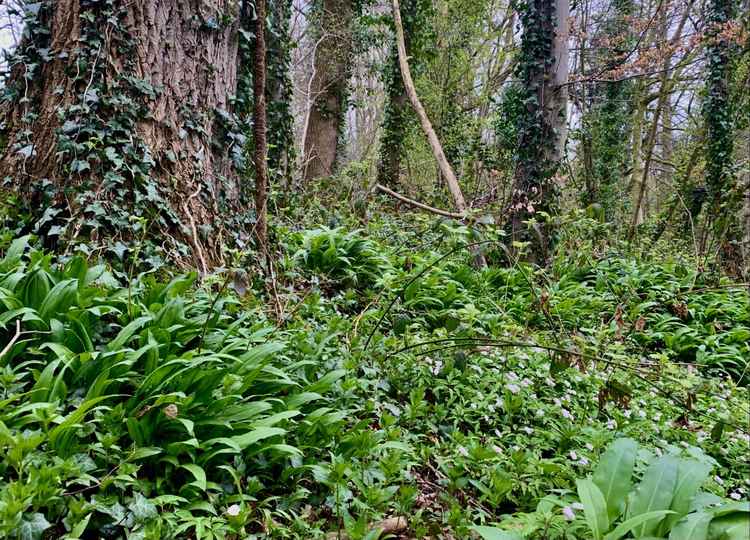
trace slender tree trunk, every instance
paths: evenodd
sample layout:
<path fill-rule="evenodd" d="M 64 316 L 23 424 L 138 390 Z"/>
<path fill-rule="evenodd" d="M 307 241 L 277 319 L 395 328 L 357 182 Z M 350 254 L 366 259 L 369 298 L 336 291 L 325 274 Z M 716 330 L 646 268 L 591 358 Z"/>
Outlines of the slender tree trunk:
<path fill-rule="evenodd" d="M 268 187 L 266 155 L 267 157 L 266 122 L 266 47 L 265 42 L 266 0 L 255 0 L 256 21 L 255 28 L 255 42 L 253 79 L 254 89 L 254 116 L 253 120 L 255 179 L 255 198 L 256 220 L 255 231 L 260 253 L 268 259 L 267 222 L 267 209 Z"/>
<path fill-rule="evenodd" d="M 355 13 L 354 0 L 320 0 L 320 10 L 316 15 L 319 19 L 315 23 L 318 27 L 320 34 L 316 47 L 312 78 L 309 87 L 311 94 L 303 148 L 303 175 L 306 181 L 332 175 L 337 161 L 339 135 L 345 120 L 347 91 L 353 51 L 352 23 Z"/>
<path fill-rule="evenodd" d="M 671 71 L 672 61 L 671 56 L 667 56 L 663 63 L 659 89 L 658 99 L 653 118 L 648 134 L 645 159 L 643 163 L 642 174 L 636 186 L 635 204 L 628 236 L 630 240 L 634 238 L 638 225 L 645 220 L 645 208 L 644 201 L 647 189 L 650 168 L 657 139 L 658 130 L 662 113 L 666 107 L 671 94 L 675 79 L 679 76 L 679 70 L 672 75 Z M 675 45 L 679 40 L 690 12 L 691 1 L 680 20 L 670 44 Z"/>
<path fill-rule="evenodd" d="M 400 15 L 399 0 L 393 0 L 393 11 L 401 73 L 406 91 L 430 144 L 434 156 L 451 194 L 457 211 L 462 214 L 466 209 L 466 203 L 454 172 L 443 151 L 442 146 L 418 97 L 411 75 L 407 59 L 404 37 L 403 26 Z"/>
<path fill-rule="evenodd" d="M 230 97 L 237 89 L 238 4 L 230 0 L 144 0 L 101 5 L 79 0 L 40 1 L 36 19 L 28 24 L 26 36 L 11 61 L 12 73 L 7 85 L 2 113 L 6 143 L 0 156 L 0 177 L 10 177 L 15 190 L 38 218 L 44 209 L 55 219 L 40 222 L 40 234 L 52 242 L 56 237 L 68 241 L 88 235 L 87 243 L 94 248 L 108 249 L 110 237 L 127 242 L 137 236 L 131 218 L 140 216 L 148 222 L 149 232 L 162 238 L 168 256 L 184 251 L 181 245 L 188 244 L 203 267 L 220 258 L 221 236 L 228 208 L 237 208 L 238 185 L 232 157 L 233 143 L 228 139 L 216 111 L 231 111 Z M 221 26 L 209 24 L 217 19 L 229 21 Z"/>

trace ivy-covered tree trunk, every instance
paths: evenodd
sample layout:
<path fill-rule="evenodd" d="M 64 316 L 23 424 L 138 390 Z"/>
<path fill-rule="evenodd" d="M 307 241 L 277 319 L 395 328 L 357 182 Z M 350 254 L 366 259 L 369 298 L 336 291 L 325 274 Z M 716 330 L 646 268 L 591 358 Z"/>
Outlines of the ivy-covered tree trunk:
<path fill-rule="evenodd" d="M 310 80 L 308 101 L 309 105 L 303 138 L 303 177 L 307 181 L 333 174 L 337 160 L 338 140 L 345 120 L 347 91 L 353 51 L 352 23 L 355 15 L 355 0 L 319 0 L 314 9 L 314 24 L 316 28 L 313 69 Z"/>
<path fill-rule="evenodd" d="M 729 92 L 730 78 L 731 51 L 732 45 L 727 35 L 727 26 L 732 20 L 735 10 L 735 0 L 710 0 L 707 5 L 707 54 L 708 62 L 707 85 L 707 94 L 704 105 L 704 111 L 706 131 L 706 180 L 709 199 L 711 206 L 711 213 L 708 217 L 713 230 L 719 241 L 726 234 L 736 214 L 735 204 L 738 198 L 733 192 L 735 180 L 731 166 L 733 146 L 733 117 Z"/>
<path fill-rule="evenodd" d="M 179 258 L 192 255 L 205 268 L 220 257 L 219 250 L 228 207 L 236 208 L 238 191 L 233 158 L 241 155 L 241 145 L 234 132 L 230 101 L 237 86 L 238 5 L 234 0 L 45 0 L 29 5 L 25 37 L 12 58 L 12 71 L 2 97 L 2 123 L 5 141 L 0 158 L 0 174 L 32 211 L 35 229 L 50 240 L 84 238 L 96 248 L 107 249 L 113 237 L 119 246 L 146 236 L 143 230 L 134 233 L 134 223 L 164 240 L 156 249 L 164 255 Z"/>
<path fill-rule="evenodd" d="M 410 109 L 409 100 L 401 74 L 398 57 L 397 45 L 394 39 L 385 70 L 384 79 L 386 94 L 386 101 L 380 143 L 378 170 L 378 183 L 388 186 L 395 187 L 399 181 L 408 118 Z M 403 0 L 401 4 L 401 12 L 404 28 L 404 40 L 407 54 L 412 55 L 412 37 L 414 33 L 418 15 L 418 0 Z M 412 62 L 412 69 L 417 63 Z"/>
<path fill-rule="evenodd" d="M 290 21 L 293 0 L 272 0 L 268 6 L 268 28 L 266 34 L 266 93 L 268 152 L 268 168 L 272 178 L 283 181 L 288 185 L 291 183 L 291 174 L 295 156 L 295 147 L 293 133 L 293 118 L 290 111 L 290 105 L 292 98 L 292 85 L 290 73 L 291 52 Z"/>
<path fill-rule="evenodd" d="M 591 106 L 583 120 L 583 136 L 582 147 L 586 177 L 587 189 L 583 197 L 584 205 L 597 205 L 606 221 L 613 222 L 623 213 L 626 188 L 622 181 L 629 164 L 629 136 L 632 81 L 609 81 L 591 83 L 589 97 Z M 612 5 L 612 15 L 606 20 L 602 30 L 606 38 L 615 44 L 615 48 L 600 52 L 595 50 L 592 54 L 592 65 L 588 67 L 582 59 L 580 69 L 593 68 L 594 73 L 617 69 L 623 64 L 632 46 L 631 30 L 627 21 L 633 10 L 633 2 L 629 0 L 613 0 Z"/>
<path fill-rule="evenodd" d="M 259 249 L 264 258 L 268 260 L 267 221 L 268 178 L 267 172 L 266 107 L 266 51 L 265 38 L 266 16 L 266 0 L 255 0 L 255 41 L 253 71 L 253 97 L 254 101 L 253 130 L 255 177 L 255 201 L 256 217 L 255 232 Z"/>
<path fill-rule="evenodd" d="M 554 179 L 561 160 L 567 133 L 566 128 L 568 53 L 567 43 L 569 7 L 568 0 L 528 0 L 520 13 L 523 26 L 523 32 L 519 62 L 520 75 L 525 91 L 524 101 L 525 109 L 520 122 L 518 152 L 509 212 L 512 236 L 515 241 L 527 241 L 532 243 L 531 259 L 544 259 L 548 255 L 552 240 L 550 228 L 539 226 L 532 230 L 523 223 L 535 216 L 541 211 L 554 215 L 558 197 L 558 192 Z"/>

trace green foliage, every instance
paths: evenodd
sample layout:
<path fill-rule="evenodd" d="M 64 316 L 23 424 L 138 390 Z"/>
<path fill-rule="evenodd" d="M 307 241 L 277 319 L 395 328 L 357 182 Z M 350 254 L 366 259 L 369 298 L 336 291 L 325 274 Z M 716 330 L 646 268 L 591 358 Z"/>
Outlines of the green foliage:
<path fill-rule="evenodd" d="M 384 272 L 388 270 L 388 260 L 380 254 L 376 245 L 361 236 L 358 231 L 346 232 L 340 228 L 335 229 L 321 228 L 316 230 L 308 231 L 300 235 L 301 246 L 295 255 L 295 259 L 310 270 L 324 274 L 332 280 L 339 282 L 336 288 L 351 286 L 358 287 L 368 287 L 379 281 Z"/>
<path fill-rule="evenodd" d="M 632 492 L 629 488 L 638 450 L 638 444 L 630 439 L 618 439 L 605 454 L 594 472 L 595 481 L 589 478 L 577 481 L 578 491 L 587 524 L 595 540 L 618 540 L 631 533 L 636 538 L 705 539 L 720 538 L 728 526 L 723 521 L 725 515 L 732 515 L 731 522 L 743 523 L 746 531 L 750 524 L 750 506 L 743 506 L 725 501 L 719 505 L 700 503 L 706 499 L 706 494 L 697 492 L 709 477 L 714 464 L 698 449 L 688 448 L 689 457 L 682 457 L 675 451 L 657 458 L 649 457 L 650 463 L 643 472 L 640 482 Z M 709 536 L 710 523 L 715 516 L 722 518 L 722 522 L 714 527 L 714 533 Z"/>
<path fill-rule="evenodd" d="M 705 506 L 720 496 L 744 497 L 747 477 L 744 391 L 715 366 L 685 367 L 677 346 L 680 327 L 657 326 L 658 317 L 675 316 L 711 358 L 747 326 L 747 292 L 678 260 L 636 260 L 616 252 L 598 252 L 600 230 L 585 238 L 590 222 L 579 218 L 567 224 L 556 261 L 547 271 L 524 264 L 475 270 L 466 246 L 472 231 L 452 221 L 422 221 L 418 229 L 391 217 L 351 233 L 350 224 L 293 232 L 276 229 L 286 256 L 275 269 L 285 316 L 272 324 L 262 310 L 263 283 L 243 284 L 242 273 L 225 270 L 196 284 L 192 275 L 161 280 L 148 273 L 127 277 L 105 266 L 28 249 L 29 237 L 5 244 L 0 267 L 0 344 L 12 341 L 19 323 L 21 334 L 0 358 L 0 527 L 0 536 L 108 536 L 114 538 L 323 538 L 326 531 L 342 530 L 351 538 L 373 538 L 372 523 L 395 515 L 407 516 L 411 536 L 570 539 L 592 538 L 575 489 L 580 478 L 602 536 L 624 533 L 719 534 L 743 523 L 730 506 Z M 734 342 L 733 362 L 747 366 L 747 343 Z M 646 468 L 676 464 L 677 478 L 654 474 Z M 689 502 L 700 487 L 710 494 L 701 495 L 702 515 Z M 490 247 L 488 261 L 507 260 Z M 639 495 L 665 492 L 670 501 Z"/>
<path fill-rule="evenodd" d="M 331 425 L 322 397 L 342 375 L 335 371 L 317 380 L 318 368 L 283 356 L 284 342 L 269 340 L 269 326 L 242 313 L 240 300 L 227 297 L 213 298 L 209 290 L 190 290 L 195 276 L 181 276 L 163 284 L 143 274 L 125 287 L 102 265 L 90 267 L 79 257 L 60 265 L 39 251 L 24 252 L 28 238 L 16 240 L 0 263 L 0 326 L 7 339 L 17 338 L 0 359 L 0 457 L 0 536 L 38 539 L 52 523 L 67 538 L 77 538 L 84 530 L 148 538 L 169 538 L 188 530 L 212 529 L 216 538 L 239 530 L 237 523 L 259 514 L 281 478 L 288 487 L 306 476 L 294 433 L 301 425 L 309 432 L 305 442 L 315 446 L 315 430 Z"/>

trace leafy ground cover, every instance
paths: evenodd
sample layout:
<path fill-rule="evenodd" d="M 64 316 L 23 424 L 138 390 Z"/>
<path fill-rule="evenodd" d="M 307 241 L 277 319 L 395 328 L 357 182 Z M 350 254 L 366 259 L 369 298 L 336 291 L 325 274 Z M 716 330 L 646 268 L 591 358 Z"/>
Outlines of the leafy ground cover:
<path fill-rule="evenodd" d="M 280 318 L 270 313 L 259 280 L 248 280 L 239 268 L 225 269 L 201 281 L 163 269 L 141 272 L 45 253 L 28 236 L 5 242 L 0 270 L 0 508 L 0 538 L 326 538 L 372 539 L 383 537 L 375 524 L 388 517 L 406 517 L 393 533 L 405 538 L 686 538 L 743 539 L 750 514 L 748 366 L 750 362 L 750 298 L 747 289 L 678 256 L 633 253 L 604 244 L 601 226 L 578 218 L 566 226 L 554 264 L 545 270 L 512 260 L 498 232 L 481 241 L 490 267 L 477 271 L 465 245 L 476 240 L 472 232 L 451 222 L 405 224 L 390 220 L 307 230 L 277 230 L 284 249 L 277 266 Z M 611 465 L 616 450 L 629 457 L 617 467 Z M 643 487 L 657 470 L 664 482 Z M 620 490 L 607 490 L 607 478 L 620 485 Z"/>

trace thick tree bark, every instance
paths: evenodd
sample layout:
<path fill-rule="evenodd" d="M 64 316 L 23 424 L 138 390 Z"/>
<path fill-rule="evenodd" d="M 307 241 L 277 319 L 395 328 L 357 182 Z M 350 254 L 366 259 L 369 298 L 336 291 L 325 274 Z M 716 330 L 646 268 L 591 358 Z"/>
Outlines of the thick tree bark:
<path fill-rule="evenodd" d="M 347 90 L 353 51 L 352 23 L 355 13 L 353 0 L 321 0 L 317 23 L 320 33 L 314 53 L 313 72 L 309 87 L 311 95 L 303 142 L 303 175 L 306 181 L 334 174 L 337 161 L 338 141 L 345 118 Z"/>
<path fill-rule="evenodd" d="M 47 206 L 55 210 L 58 222 L 68 223 L 64 235 L 68 239 L 87 234 L 94 238 L 133 239 L 128 216 L 140 216 L 149 221 L 149 231 L 159 230 L 166 238 L 189 244 L 198 258 L 218 259 L 222 206 L 236 203 L 237 189 L 230 142 L 218 140 L 225 135 L 223 122 L 236 89 L 238 3 L 230 0 L 137 0 L 110 7 L 86 0 L 44 0 L 35 21 L 29 23 L 25 39 L 16 52 L 2 110 L 6 143 L 0 157 L 0 176 L 9 178 L 22 199 L 39 213 Z M 49 220 L 40 232 L 51 233 Z"/>

